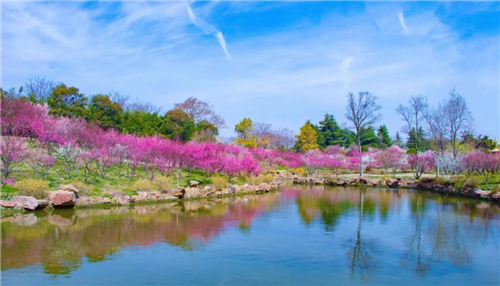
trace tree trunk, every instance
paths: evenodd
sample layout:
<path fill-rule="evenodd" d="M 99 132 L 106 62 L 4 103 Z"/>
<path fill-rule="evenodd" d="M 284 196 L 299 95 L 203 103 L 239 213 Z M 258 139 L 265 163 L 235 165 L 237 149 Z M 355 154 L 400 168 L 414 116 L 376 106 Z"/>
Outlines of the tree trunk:
<path fill-rule="evenodd" d="M 360 138 L 359 131 L 358 132 L 358 145 L 360 161 L 360 177 L 364 176 L 363 175 L 363 169 L 362 154 L 362 150 Z"/>

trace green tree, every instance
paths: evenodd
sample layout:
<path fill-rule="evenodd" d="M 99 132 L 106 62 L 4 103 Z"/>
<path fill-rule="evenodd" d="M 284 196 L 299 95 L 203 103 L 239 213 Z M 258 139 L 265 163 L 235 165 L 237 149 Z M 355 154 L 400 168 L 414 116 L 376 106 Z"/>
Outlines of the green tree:
<path fill-rule="evenodd" d="M 180 109 L 174 109 L 167 112 L 165 116 L 165 119 L 160 129 L 160 133 L 166 137 L 170 139 L 183 141 L 185 142 L 190 140 L 195 130 L 195 124 L 193 119 L 187 113 Z"/>
<path fill-rule="evenodd" d="M 318 136 L 316 131 L 312 125 L 308 120 L 300 130 L 300 134 L 296 135 L 297 139 L 296 143 L 295 148 L 300 151 L 305 152 L 312 150 L 318 149 L 319 148 L 318 141 Z"/>
<path fill-rule="evenodd" d="M 195 127 L 195 132 L 193 135 L 193 140 L 197 142 L 216 142 L 217 140 L 216 136 L 218 135 L 218 130 L 217 126 L 216 126 L 210 122 L 204 120 L 199 122 L 198 122 Z"/>
<path fill-rule="evenodd" d="M 371 126 L 366 127 L 368 128 L 361 128 L 360 132 L 361 142 L 361 146 L 371 146 L 377 148 L 379 147 L 378 143 L 379 141 L 377 136 L 376 136 L 374 128 Z"/>
<path fill-rule="evenodd" d="M 79 117 L 86 117 L 87 110 L 86 109 L 88 99 L 83 94 L 79 93 L 79 89 L 75 87 L 68 87 L 64 84 L 56 86 L 53 90 L 48 100 L 48 105 L 50 109 L 50 113 L 56 116 Z"/>
<path fill-rule="evenodd" d="M 410 153 L 412 153 L 416 154 L 416 151 L 421 152 L 428 150 L 427 142 L 425 140 L 425 134 L 422 128 L 420 126 L 419 130 L 418 135 L 417 137 L 417 133 L 414 128 L 411 129 L 406 145 L 406 147 Z"/>
<path fill-rule="evenodd" d="M 377 135 L 380 147 L 386 149 L 391 146 L 393 144 L 391 139 L 387 128 L 385 125 L 381 125 L 378 129 L 377 131 Z"/>
<path fill-rule="evenodd" d="M 118 103 L 111 100 L 108 95 L 99 94 L 92 97 L 89 107 L 88 114 L 88 119 L 97 123 L 101 127 L 105 129 L 116 127 L 118 127 L 120 123 L 121 116 L 123 112 L 123 107 Z"/>
<path fill-rule="evenodd" d="M 318 145 L 323 149 L 329 146 L 334 145 L 345 145 L 345 137 L 342 130 L 336 121 L 334 116 L 330 114 L 325 114 L 324 119 L 319 122 L 319 126 L 317 127 L 318 137 Z"/>
<path fill-rule="evenodd" d="M 257 136 L 253 134 L 254 130 L 253 125 L 253 121 L 249 118 L 244 118 L 244 119 L 239 122 L 239 123 L 235 125 L 235 130 L 239 136 L 235 139 L 235 143 L 248 148 L 257 147 L 259 144 L 257 140 Z"/>
<path fill-rule="evenodd" d="M 395 139 L 393 143 L 393 144 L 399 146 L 403 146 L 402 139 L 400 135 L 399 130 L 398 132 L 397 130 Z"/>
<path fill-rule="evenodd" d="M 127 110 L 122 116 L 120 124 L 120 131 L 129 134 L 134 134 L 138 136 L 152 136 L 156 134 L 160 133 L 160 128 L 163 124 L 163 119 L 156 113 L 150 113 L 143 111 L 137 110 L 133 111 Z"/>

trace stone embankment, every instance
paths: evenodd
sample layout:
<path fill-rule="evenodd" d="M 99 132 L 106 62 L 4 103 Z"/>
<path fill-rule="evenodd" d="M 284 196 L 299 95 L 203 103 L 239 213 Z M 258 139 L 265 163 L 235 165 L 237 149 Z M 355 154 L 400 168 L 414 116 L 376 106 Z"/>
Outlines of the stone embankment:
<path fill-rule="evenodd" d="M 358 177 L 354 178 L 333 177 L 329 178 L 317 178 L 301 177 L 295 176 L 292 181 L 296 184 L 313 184 L 339 186 L 364 186 L 377 187 L 400 188 L 408 188 L 420 190 L 425 190 L 442 194 L 468 197 L 494 201 L 495 202 L 500 203 L 500 192 L 495 192 L 472 188 L 472 186 L 466 185 L 462 188 L 455 188 L 452 182 L 436 182 L 432 179 L 428 178 L 423 178 L 419 180 L 409 180 L 400 178 L 387 180 L 380 179 L 362 178 Z"/>
<path fill-rule="evenodd" d="M 48 199 L 39 200 L 30 196 L 15 196 L 8 200 L 0 200 L 0 207 L 4 208 L 23 209 L 30 211 L 43 209 L 49 206 L 56 208 L 62 208 L 85 207 L 96 205 L 126 205 L 138 203 L 167 201 L 171 200 L 216 197 L 261 192 L 267 192 L 279 189 L 280 181 L 269 183 L 261 183 L 257 185 L 234 185 L 228 184 L 225 188 L 218 190 L 213 186 L 208 185 L 200 189 L 198 181 L 190 181 L 189 187 L 177 188 L 166 190 L 162 192 L 156 191 L 140 191 L 135 195 L 131 195 L 121 192 L 109 192 L 106 197 L 82 195 L 80 191 L 73 185 L 60 185 L 59 190 L 48 192 Z"/>

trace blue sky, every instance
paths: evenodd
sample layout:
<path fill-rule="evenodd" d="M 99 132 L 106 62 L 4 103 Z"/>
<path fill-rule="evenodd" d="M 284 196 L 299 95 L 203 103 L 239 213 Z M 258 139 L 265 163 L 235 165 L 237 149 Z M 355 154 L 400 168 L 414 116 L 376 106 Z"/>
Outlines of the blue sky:
<path fill-rule="evenodd" d="M 16 2 L 2 2 L 2 88 L 21 86 L 28 78 L 43 77 L 78 87 L 85 95 L 115 91 L 160 105 L 166 110 L 190 96 L 211 102 L 227 122 L 228 128 L 220 132 L 224 136 L 233 136 L 233 125 L 244 117 L 297 131 L 307 119 L 317 123 L 326 112 L 334 114 L 340 123 L 345 122 L 344 111 L 347 92 L 369 91 L 378 96 L 384 117 L 380 124 L 387 124 L 392 136 L 403 124 L 394 110 L 398 104 L 407 102 L 410 96 L 424 93 L 433 104 L 445 98 L 453 86 L 465 97 L 475 118 L 474 126 L 475 132 L 500 138 L 499 96 L 500 92 L 500 2 L 275 2 L 226 1 L 210 2 L 137 1 L 117 2 Z"/>

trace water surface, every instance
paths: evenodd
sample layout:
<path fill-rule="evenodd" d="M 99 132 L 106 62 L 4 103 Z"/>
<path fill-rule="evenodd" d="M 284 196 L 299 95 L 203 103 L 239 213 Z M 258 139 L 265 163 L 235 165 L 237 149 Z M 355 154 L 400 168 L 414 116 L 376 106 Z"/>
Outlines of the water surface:
<path fill-rule="evenodd" d="M 175 284 L 192 285 L 208 284 L 233 285 L 385 285 L 393 284 L 436 285 L 500 285 L 499 271 L 500 211 L 498 206 L 483 202 L 407 190 L 368 189 L 290 186 L 282 188 L 281 192 L 241 197 L 104 209 L 45 211 L 1 219 L 1 285 L 114 285 L 118 284 L 141 285 Z"/>

